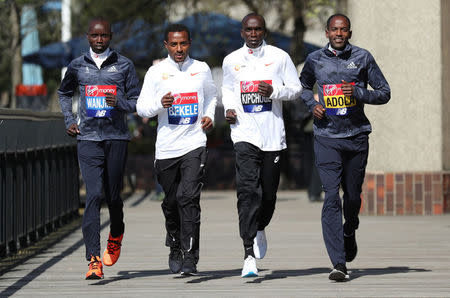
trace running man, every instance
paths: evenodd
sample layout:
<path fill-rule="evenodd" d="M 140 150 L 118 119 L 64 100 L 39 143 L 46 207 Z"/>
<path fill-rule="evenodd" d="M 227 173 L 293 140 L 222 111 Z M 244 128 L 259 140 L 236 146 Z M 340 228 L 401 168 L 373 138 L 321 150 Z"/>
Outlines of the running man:
<path fill-rule="evenodd" d="M 212 78 L 210 68 L 206 63 L 188 57 L 191 44 L 190 31 L 185 25 L 173 24 L 166 29 L 164 44 L 168 52 L 168 57 L 161 62 L 149 68 L 144 80 L 142 91 L 137 102 L 137 112 L 142 117 L 149 117 L 158 116 L 158 122 L 155 159 L 155 170 L 158 181 L 164 190 L 165 196 L 161 206 L 165 217 L 165 224 L 167 233 L 165 244 L 170 248 L 169 265 L 171 272 L 189 275 L 196 273 L 199 254 L 200 213 L 200 196 L 203 183 L 204 168 L 207 156 L 205 132 L 212 129 L 215 111 L 217 91 Z"/>
<path fill-rule="evenodd" d="M 329 17 L 325 32 L 329 42 L 324 48 L 316 51 L 308 56 L 301 74 L 301 81 L 304 91 L 301 96 L 314 116 L 314 148 L 317 166 L 325 194 L 325 198 L 322 211 L 322 225 L 323 235 L 328 254 L 334 268 L 328 278 L 332 280 L 343 281 L 350 279 L 345 262 L 351 262 L 357 255 L 357 246 L 355 232 L 359 224 L 358 216 L 361 205 L 361 190 L 364 179 L 368 155 L 368 136 L 372 129 L 369 121 L 364 113 L 364 104 L 373 104 L 378 105 L 387 103 L 390 98 L 390 87 L 373 57 L 368 51 L 350 44 L 349 40 L 352 35 L 349 18 L 341 14 L 336 14 Z M 319 102 L 315 101 L 313 95 L 313 86 L 317 83 L 319 92 Z M 339 192 L 341 184 L 343 191 L 343 208 Z M 344 225 L 342 218 L 342 207 L 344 211 Z M 368 90 L 367 85 L 371 86 L 374 90 Z"/>
<path fill-rule="evenodd" d="M 127 113 L 136 112 L 136 101 L 139 94 L 138 80 L 133 63 L 109 47 L 112 36 L 110 23 L 103 19 L 95 19 L 90 21 L 87 36 L 90 46 L 90 51 L 73 60 L 69 65 L 58 92 L 61 108 L 65 118 L 67 134 L 73 137 L 77 137 L 78 158 L 81 172 L 86 188 L 86 202 L 82 226 L 83 236 L 86 248 L 86 258 L 89 262 L 89 269 L 86 275 L 86 279 L 103 279 L 102 260 L 104 265 L 111 266 L 116 263 L 120 255 L 122 239 L 124 233 L 123 210 L 123 203 L 120 194 L 122 189 L 124 170 L 127 157 L 127 147 L 130 136 L 126 122 Z M 111 222 L 108 243 L 101 260 L 100 255 L 100 207 L 103 196 L 108 206 Z M 72 114 L 72 99 L 78 88 L 80 96 L 77 117 Z"/>
<path fill-rule="evenodd" d="M 266 255 L 267 244 L 265 230 L 269 223 L 275 210 L 276 196 L 279 183 L 281 164 L 280 152 L 287 147 L 282 112 L 282 101 L 298 99 L 301 91 L 301 87 L 297 71 L 292 61 L 287 53 L 280 49 L 266 44 L 264 40 L 266 34 L 265 19 L 254 12 L 244 17 L 242 21 L 241 36 L 245 42 L 244 46 L 225 57 L 223 64 L 223 74 L 222 99 L 227 120 L 231 127 L 231 135 L 236 155 L 236 170 L 237 204 L 240 235 L 243 241 L 244 251 L 244 262 L 241 277 L 258 276 L 255 258 L 262 259 Z"/>

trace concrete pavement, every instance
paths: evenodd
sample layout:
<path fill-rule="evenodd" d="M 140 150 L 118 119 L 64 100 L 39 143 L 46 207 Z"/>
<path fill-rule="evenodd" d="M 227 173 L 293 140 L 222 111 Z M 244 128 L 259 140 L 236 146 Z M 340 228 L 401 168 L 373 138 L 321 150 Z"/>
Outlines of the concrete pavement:
<path fill-rule="evenodd" d="M 84 275 L 88 268 L 84 258 L 84 247 L 80 228 L 55 245 L 0 276 L 0 296 L 29 297 L 240 297 L 450 297 L 450 216 L 408 216 L 388 217 L 362 216 L 357 236 L 359 251 L 356 260 L 348 264 L 351 281 L 338 284 L 327 279 L 331 266 L 322 240 L 320 220 L 321 203 L 309 203 L 306 193 L 301 191 L 279 192 L 277 207 L 274 217 L 266 232 L 268 239 L 268 252 L 265 258 L 257 263 L 260 273 L 259 277 L 244 279 L 240 277 L 243 261 L 243 250 L 239 236 L 235 192 L 204 191 L 201 202 L 202 214 L 200 261 L 198 265 L 199 272 L 198 276 L 188 277 L 171 274 L 167 266 L 168 250 L 164 245 L 165 229 L 160 203 L 138 193 L 127 200 L 125 212 L 126 228 L 121 258 L 113 267 L 104 267 L 105 279 L 97 281 L 85 281 Z M 102 209 L 102 249 L 109 233 L 107 209 Z"/>

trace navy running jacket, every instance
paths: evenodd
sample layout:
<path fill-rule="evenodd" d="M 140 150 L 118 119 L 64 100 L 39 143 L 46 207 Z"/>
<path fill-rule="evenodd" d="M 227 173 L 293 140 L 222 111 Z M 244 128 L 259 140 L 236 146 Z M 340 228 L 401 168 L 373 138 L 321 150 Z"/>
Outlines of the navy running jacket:
<path fill-rule="evenodd" d="M 100 141 L 113 139 L 118 140 L 130 140 L 130 134 L 128 130 L 126 115 L 136 111 L 136 102 L 140 92 L 139 83 L 133 63 L 127 58 L 121 55 L 112 49 L 110 54 L 99 69 L 90 56 L 89 52 L 73 60 L 69 65 L 58 92 L 61 108 L 64 115 L 66 128 L 75 123 L 79 126 L 80 133 L 77 137 L 78 140 Z M 114 108 L 107 106 L 104 100 L 104 92 L 116 93 L 117 104 Z M 72 99 L 78 88 L 80 98 L 77 115 L 78 119 L 76 119 L 72 112 Z"/>
<path fill-rule="evenodd" d="M 310 54 L 307 58 L 300 77 L 301 84 L 304 88 L 301 97 L 311 112 L 315 105 L 321 104 L 326 110 L 325 116 L 321 120 L 314 118 L 314 133 L 321 136 L 335 138 L 344 138 L 371 131 L 371 125 L 364 112 L 364 104 L 386 104 L 390 98 L 390 87 L 373 57 L 367 50 L 348 44 L 340 55 L 336 56 L 328 49 L 328 43 L 325 47 Z M 354 84 L 354 94 L 352 98 L 343 96 L 341 88 L 342 80 Z M 319 102 L 315 101 L 313 95 L 313 87 L 317 81 Z M 369 84 L 374 90 L 367 90 Z"/>

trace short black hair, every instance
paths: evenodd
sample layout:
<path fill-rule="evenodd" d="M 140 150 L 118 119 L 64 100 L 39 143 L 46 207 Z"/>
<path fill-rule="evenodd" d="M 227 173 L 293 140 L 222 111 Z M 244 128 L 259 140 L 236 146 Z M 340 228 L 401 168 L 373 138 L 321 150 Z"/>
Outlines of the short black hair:
<path fill-rule="evenodd" d="M 246 22 L 248 18 L 253 17 L 258 17 L 262 19 L 264 28 L 266 31 L 266 26 L 264 17 L 261 15 L 257 13 L 253 12 L 252 12 L 248 14 L 242 19 L 241 24 L 243 29 L 244 25 L 245 21 Z"/>
<path fill-rule="evenodd" d="M 93 17 L 95 18 L 91 18 L 88 23 L 88 29 L 87 31 L 88 33 L 91 27 L 94 23 L 104 23 L 108 25 L 111 32 L 112 32 L 111 24 L 106 18 L 102 17 Z"/>
<path fill-rule="evenodd" d="M 351 28 L 351 24 L 350 20 L 347 16 L 343 14 L 337 13 L 338 14 L 334 14 L 329 17 L 326 24 L 326 29 L 329 29 L 329 26 L 332 19 L 336 17 L 341 17 L 345 18 L 348 23 L 349 27 L 349 29 Z"/>
<path fill-rule="evenodd" d="M 182 24 L 169 24 L 165 30 L 164 39 L 166 41 L 168 41 L 168 36 L 170 32 L 187 32 L 188 38 L 190 41 L 191 39 L 190 31 L 188 27 Z"/>

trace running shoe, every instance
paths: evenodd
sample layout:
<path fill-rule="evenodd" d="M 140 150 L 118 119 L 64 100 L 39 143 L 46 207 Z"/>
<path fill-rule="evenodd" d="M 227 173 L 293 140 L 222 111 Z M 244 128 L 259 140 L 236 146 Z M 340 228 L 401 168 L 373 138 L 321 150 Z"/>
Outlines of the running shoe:
<path fill-rule="evenodd" d="M 241 278 L 242 277 L 254 277 L 258 276 L 258 271 L 256 265 L 256 261 L 254 257 L 250 255 L 244 260 L 243 270 L 242 268 Z"/>
<path fill-rule="evenodd" d="M 260 231 L 257 231 L 256 237 L 254 239 L 253 249 L 254 253 L 256 259 L 263 259 L 266 253 L 267 249 L 267 241 L 266 237 L 265 232 L 264 230 Z"/>
<path fill-rule="evenodd" d="M 103 263 L 107 266 L 111 266 L 115 264 L 119 258 L 121 250 L 121 243 L 123 238 L 123 234 L 115 238 L 113 238 L 110 233 L 109 236 L 107 247 L 105 249 L 103 256 Z"/>
<path fill-rule="evenodd" d="M 169 262 L 168 260 L 169 267 L 172 273 L 179 273 L 183 264 L 183 254 L 180 248 L 178 247 L 170 247 Z"/>
<path fill-rule="evenodd" d="M 329 279 L 331 280 L 338 281 L 345 281 L 349 280 L 349 274 L 347 273 L 347 269 L 345 265 L 340 263 L 336 265 L 329 275 Z"/>
<path fill-rule="evenodd" d="M 94 279 L 103 279 L 104 275 L 103 276 L 102 263 L 99 256 L 91 256 L 91 259 L 89 265 L 89 269 L 87 273 L 86 274 L 86 278 L 87 280 Z"/>
<path fill-rule="evenodd" d="M 344 244 L 346 256 L 346 262 L 350 262 L 354 260 L 357 254 L 357 245 L 355 237 L 355 231 L 352 235 L 348 236 L 347 237 L 344 233 Z"/>
<path fill-rule="evenodd" d="M 181 275 L 187 276 L 194 275 L 197 273 L 196 262 L 196 258 L 195 253 L 191 252 L 186 252 L 185 251 L 183 264 L 181 270 Z"/>

